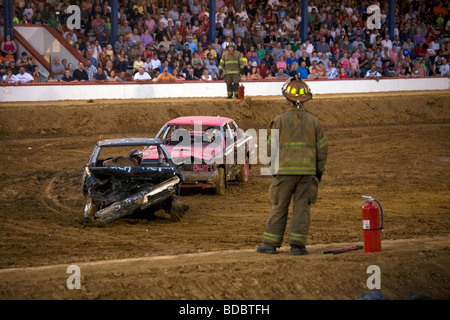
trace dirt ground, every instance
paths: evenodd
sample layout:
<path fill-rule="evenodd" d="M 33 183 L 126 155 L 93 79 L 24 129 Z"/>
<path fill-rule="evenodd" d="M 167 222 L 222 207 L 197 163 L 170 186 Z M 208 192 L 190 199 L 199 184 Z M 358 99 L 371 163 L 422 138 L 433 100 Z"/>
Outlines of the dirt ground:
<path fill-rule="evenodd" d="M 226 195 L 222 197 L 196 190 L 183 192 L 182 200 L 191 207 L 181 222 L 171 222 L 168 215 L 160 211 L 155 220 L 129 217 L 117 220 L 101 228 L 85 227 L 75 221 L 83 215 L 84 200 L 81 191 L 81 171 L 98 139 L 125 137 L 153 137 L 166 120 L 183 115 L 216 115 L 232 117 L 244 129 L 264 129 L 272 118 L 287 108 L 282 97 L 248 97 L 243 101 L 220 99 L 97 101 L 72 101 L 41 103 L 0 103 L 0 137 L 2 149 L 0 162 L 0 299 L 89 299 L 218 300 L 357 300 L 364 294 L 375 291 L 392 300 L 412 299 L 411 293 L 421 294 L 436 300 L 450 299 L 450 139 L 450 95 L 448 91 L 434 92 L 339 95 L 319 95 L 306 107 L 321 120 L 329 142 L 329 158 L 319 191 L 319 201 L 312 207 L 311 228 L 307 244 L 310 254 L 299 257 L 290 255 L 285 242 L 278 255 L 256 254 L 256 247 L 261 243 L 266 219 L 269 213 L 268 188 L 273 178 L 260 175 L 261 164 L 252 166 L 248 183 L 229 183 Z M 323 254 L 323 251 L 363 244 L 361 204 L 363 194 L 380 199 L 385 213 L 385 229 L 382 235 L 382 252 L 369 253 L 359 250 L 336 255 Z M 81 289 L 69 290 L 66 285 L 69 265 L 78 265 L 81 275 Z M 368 288 L 368 267 L 373 265 L 380 267 L 381 289 Z"/>

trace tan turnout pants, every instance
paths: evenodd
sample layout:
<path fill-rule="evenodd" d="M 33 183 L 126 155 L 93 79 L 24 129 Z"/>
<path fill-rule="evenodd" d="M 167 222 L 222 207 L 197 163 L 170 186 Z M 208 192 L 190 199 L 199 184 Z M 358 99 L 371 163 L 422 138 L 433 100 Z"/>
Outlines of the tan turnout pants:
<path fill-rule="evenodd" d="M 299 175 L 295 176 L 284 176 L 280 175 L 274 178 L 269 190 L 269 199 L 272 205 L 271 212 L 267 221 L 264 236 L 264 244 L 280 247 L 282 243 L 286 227 L 290 202 L 293 198 L 293 206 L 289 232 L 289 245 L 304 247 L 310 226 L 310 205 L 316 202 L 318 193 L 318 179 L 314 176 Z"/>
<path fill-rule="evenodd" d="M 234 94 L 237 98 L 239 89 L 240 75 L 238 74 L 233 74 L 229 75 L 225 75 L 224 78 L 224 82 L 226 83 L 227 87 L 227 94 L 228 96 L 232 96 Z"/>

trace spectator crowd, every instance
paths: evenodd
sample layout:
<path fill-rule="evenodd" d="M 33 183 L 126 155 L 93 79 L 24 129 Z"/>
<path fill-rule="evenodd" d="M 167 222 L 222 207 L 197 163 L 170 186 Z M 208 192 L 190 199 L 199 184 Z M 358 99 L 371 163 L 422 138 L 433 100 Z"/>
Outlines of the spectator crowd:
<path fill-rule="evenodd" d="M 85 58 L 86 63 L 80 62 L 76 67 L 67 62 L 66 57 L 53 57 L 50 76 L 46 80 L 41 74 L 33 59 L 24 52 L 19 55 L 17 43 L 8 35 L 0 42 L 0 77 L 4 83 L 45 82 L 58 82 L 153 81 L 177 81 L 181 80 L 206 81 L 222 79 L 218 66 L 222 54 L 229 42 L 234 42 L 244 62 L 242 80 L 254 80 L 286 78 L 297 74 L 301 79 L 337 79 L 360 78 L 450 76 L 449 65 L 450 41 L 449 0 L 396 0 L 394 38 L 389 37 L 387 15 L 388 1 L 364 1 L 349 0 L 333 1 L 315 0 L 309 1 L 307 39 L 301 40 L 301 1 L 216 0 L 216 30 L 214 40 L 209 42 L 209 0 L 118 0 L 118 40 L 111 44 L 111 6 L 108 0 L 64 0 L 53 6 L 54 1 L 38 0 L 14 1 L 14 23 L 35 24 L 49 24 L 58 30 L 67 42 Z M 71 4 L 77 4 L 81 10 L 81 30 L 69 30 L 65 22 L 72 15 L 64 10 Z M 372 15 L 366 11 L 370 5 L 378 5 L 380 9 L 381 28 L 367 28 L 367 19 Z M 0 11 L 0 21 L 4 18 Z"/>

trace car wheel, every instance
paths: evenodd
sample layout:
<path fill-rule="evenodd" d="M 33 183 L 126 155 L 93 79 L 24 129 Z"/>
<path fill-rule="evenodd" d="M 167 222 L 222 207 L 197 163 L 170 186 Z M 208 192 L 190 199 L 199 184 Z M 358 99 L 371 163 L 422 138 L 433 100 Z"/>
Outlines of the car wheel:
<path fill-rule="evenodd" d="M 240 166 L 236 179 L 239 182 L 246 182 L 248 181 L 249 173 L 249 160 L 247 155 L 245 158 L 245 164 L 241 165 Z"/>
<path fill-rule="evenodd" d="M 183 217 L 185 212 L 185 208 L 181 202 L 177 197 L 175 197 L 172 199 L 170 211 L 171 220 L 174 221 L 180 221 Z"/>
<path fill-rule="evenodd" d="M 225 195 L 226 189 L 225 175 L 225 171 L 223 167 L 219 167 L 218 170 L 218 174 L 219 178 L 215 186 L 215 194 L 218 195 Z"/>

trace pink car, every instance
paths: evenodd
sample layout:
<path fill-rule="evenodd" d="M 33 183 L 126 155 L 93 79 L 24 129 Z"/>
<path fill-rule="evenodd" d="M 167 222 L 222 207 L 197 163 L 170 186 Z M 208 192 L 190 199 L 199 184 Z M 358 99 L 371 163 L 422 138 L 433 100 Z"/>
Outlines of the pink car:
<path fill-rule="evenodd" d="M 160 139 L 169 151 L 174 162 L 182 168 L 184 178 L 183 187 L 214 188 L 217 195 L 225 195 L 227 181 L 237 180 L 244 183 L 248 180 L 250 165 L 249 161 L 255 149 L 252 135 L 239 128 L 233 119 L 224 117 L 198 116 L 188 116 L 174 119 L 169 121 L 161 128 L 156 137 Z M 144 158 L 153 156 L 150 154 L 144 154 Z"/>

